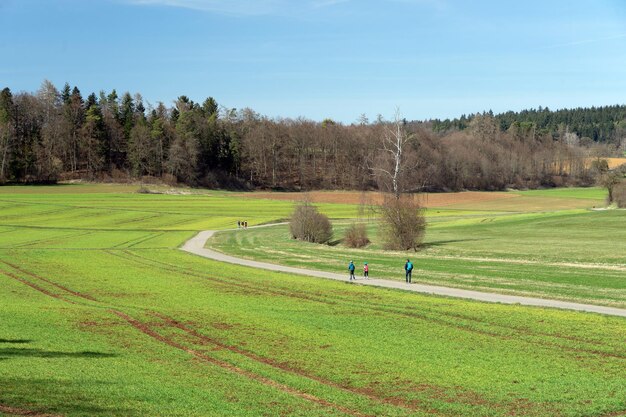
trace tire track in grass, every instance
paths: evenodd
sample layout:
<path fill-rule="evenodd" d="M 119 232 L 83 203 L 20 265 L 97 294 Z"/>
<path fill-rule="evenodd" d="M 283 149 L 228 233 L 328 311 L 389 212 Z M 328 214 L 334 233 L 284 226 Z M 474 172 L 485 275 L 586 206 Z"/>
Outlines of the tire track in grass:
<path fill-rule="evenodd" d="M 53 414 L 26 409 L 13 407 L 0 404 L 0 413 L 5 413 L 9 415 L 19 416 L 40 417 L 62 417 L 58 414 Z"/>
<path fill-rule="evenodd" d="M 66 299 L 57 294 L 51 292 L 37 285 L 32 283 L 29 281 L 19 277 L 11 272 L 0 270 L 0 274 L 4 275 L 22 283 L 43 294 L 61 301 L 67 302 L 71 304 L 77 304 L 71 300 Z"/>
<path fill-rule="evenodd" d="M 412 311 L 401 311 L 373 305 L 363 305 L 337 297 L 339 301 L 329 302 L 322 297 L 311 297 L 286 291 L 272 291 L 256 286 L 256 295 L 272 295 L 303 299 L 308 301 L 319 302 L 327 305 L 348 304 L 355 308 L 364 309 L 390 315 L 398 315 L 403 317 L 416 318 L 462 330 L 502 339 L 510 340 L 512 337 L 492 331 L 456 324 L 423 312 L 419 313 Z M 486 322 L 459 314 L 443 312 L 438 312 L 438 314 L 458 319 L 471 321 L 480 325 L 494 327 L 522 333 L 531 337 L 548 337 L 598 345 L 592 341 L 576 338 L 546 333 L 535 332 L 516 327 L 509 327 L 494 323 Z M 165 266 L 172 272 L 188 271 L 188 275 L 197 277 L 229 287 L 235 286 L 239 288 L 245 289 L 246 294 L 252 294 L 249 285 L 236 283 L 209 277 L 203 274 L 181 267 L 175 267 L 170 264 L 123 251 L 129 255 L 149 261 L 140 263 L 149 266 L 154 266 L 149 263 L 153 262 Z M 598 350 L 584 349 L 553 343 L 533 341 L 526 340 L 527 343 L 548 347 L 557 347 L 575 352 L 593 354 L 622 359 L 626 359 L 626 355 L 620 355 Z M 15 265 L 5 261 L 1 262 L 14 268 L 23 273 L 45 282 L 71 294 L 92 301 L 97 301 L 92 297 L 67 288 L 40 276 L 27 271 Z M 120 255 L 106 251 L 115 256 Z"/>
<path fill-rule="evenodd" d="M 599 417 L 626 417 L 626 410 L 622 410 L 622 411 L 611 412 L 609 413 L 600 415 Z"/>
<path fill-rule="evenodd" d="M 131 248 L 135 246 L 146 242 L 153 239 L 157 238 L 166 234 L 166 232 L 160 232 L 151 235 L 143 239 L 133 243 L 128 246 L 128 248 Z"/>
<path fill-rule="evenodd" d="M 163 216 L 162 214 L 154 214 L 152 215 L 135 218 L 120 220 L 112 223 L 112 224 L 117 226 L 134 223 L 141 222 L 152 219 L 164 217 Z"/>
<path fill-rule="evenodd" d="M 62 213 L 67 211 L 67 209 L 56 209 L 52 210 L 38 212 L 30 213 L 29 212 L 28 217 L 32 219 L 37 216 L 48 215 L 58 213 Z M 0 219 L 4 221 L 15 219 L 20 219 L 25 217 L 25 213 L 22 212 L 0 216 Z M 15 207 L 10 207 L 13 208 Z"/>
<path fill-rule="evenodd" d="M 167 214 L 172 215 L 190 215 L 189 213 L 181 212 L 147 210 L 128 208 L 124 208 L 105 206 L 94 206 L 78 205 L 58 203 L 49 202 L 31 201 L 18 200 L 0 199 L 0 202 L 11 203 L 10 208 L 21 207 L 27 207 L 35 205 L 55 206 L 73 209 L 98 210 L 112 212 L 126 212 L 149 213 L 163 215 Z M 197 215 L 201 217 L 201 214 Z"/>
<path fill-rule="evenodd" d="M 90 231 L 74 234 L 58 236 L 43 239 L 35 240 L 19 244 L 10 248 L 22 249 L 31 246 L 48 242 L 52 242 L 61 240 L 65 240 L 78 237 L 94 234 L 96 232 Z"/>
<path fill-rule="evenodd" d="M 262 357 L 251 352 L 226 344 L 215 339 L 201 334 L 177 320 L 153 311 L 148 311 L 148 313 L 164 321 L 171 327 L 177 328 L 191 336 L 219 347 L 249 358 L 255 361 L 292 374 L 310 379 L 330 387 L 340 389 L 352 394 L 362 395 L 376 402 L 395 406 L 407 409 L 411 411 L 426 411 L 432 414 L 433 410 L 427 410 L 419 409 L 411 405 L 400 399 L 392 399 L 375 396 L 363 390 L 355 389 L 335 383 L 331 381 L 288 367 L 270 359 Z M 99 302 L 96 299 L 86 294 L 75 291 L 51 281 L 8 262 L 0 260 L 0 262 L 12 267 L 21 272 L 52 285 L 75 296 L 91 301 Z"/>
<path fill-rule="evenodd" d="M 221 279 L 210 276 L 185 268 L 178 267 L 174 265 L 138 255 L 127 250 L 120 251 L 127 256 L 111 251 L 104 251 L 113 256 L 116 256 L 122 259 L 147 266 L 155 267 L 155 263 L 165 270 L 199 278 L 230 288 L 239 288 L 245 290 L 247 294 L 265 295 L 286 296 L 283 291 L 272 290 L 265 288 L 260 288 L 257 286 L 244 284 L 227 279 Z M 291 293 L 289 296 L 307 301 L 320 302 L 318 298 L 301 294 Z M 335 302 L 327 302 L 325 304 L 333 305 L 338 304 Z"/>
<path fill-rule="evenodd" d="M 131 317 L 125 313 L 117 309 L 109 308 L 108 311 L 123 319 L 128 323 L 138 330 L 156 340 L 175 348 L 186 352 L 201 360 L 221 367 L 228 370 L 239 374 L 268 386 L 276 388 L 282 391 L 327 407 L 333 408 L 346 414 L 358 417 L 365 417 L 369 416 L 358 411 L 350 409 L 288 386 L 280 383 L 271 379 L 246 370 L 224 361 L 214 358 L 185 346 L 156 332 L 143 323 Z M 90 296 L 70 289 L 55 283 L 47 279 L 26 271 L 21 268 L 4 261 L 0 261 L 2 263 L 12 267 L 34 278 L 39 279 L 64 291 L 71 295 L 76 296 L 91 301 L 99 301 Z M 71 300 L 64 298 L 15 275 L 7 271 L 0 271 L 1 273 L 14 279 L 50 297 L 75 305 L 77 303 Z M 179 328 L 170 324 L 177 322 L 173 319 L 169 318 L 164 322 L 174 328 Z M 157 317 L 159 313 L 151 311 L 146 312 Z M 37 414 L 34 414 L 36 416 L 43 417 Z"/>
<path fill-rule="evenodd" d="M 309 379 L 329 387 L 341 390 L 350 394 L 363 396 L 374 402 L 402 408 L 408 411 L 426 412 L 430 415 L 444 415 L 433 409 L 419 408 L 414 406 L 399 398 L 387 398 L 377 396 L 366 390 L 349 387 L 309 373 L 297 368 L 293 368 L 272 359 L 258 355 L 253 352 L 243 349 L 239 347 L 227 344 L 215 338 L 200 333 L 195 329 L 171 317 L 153 311 L 151 314 L 167 323 L 169 326 L 174 327 L 199 340 L 213 345 L 217 347 L 248 358 L 256 362 L 302 378 Z"/>
<path fill-rule="evenodd" d="M 194 329 L 184 325 L 178 320 L 154 311 L 145 311 L 149 314 L 162 320 L 171 328 L 176 328 L 195 338 L 212 344 L 219 347 L 249 358 L 257 362 L 288 373 L 301 377 L 307 378 L 332 388 L 339 389 L 354 395 L 361 395 L 375 402 L 393 406 L 405 409 L 409 411 L 426 412 L 433 415 L 446 415 L 436 412 L 435 410 L 419 408 L 399 398 L 391 398 L 379 397 L 365 390 L 354 389 L 308 373 L 287 366 L 271 359 L 260 356 L 248 351 L 226 344 L 215 339 L 201 334 Z M 78 292 L 57 284 L 47 279 L 32 273 L 5 261 L 0 262 L 13 267 L 21 272 L 50 284 L 72 295 L 91 301 L 100 302 L 89 295 Z M 16 278 L 22 282 L 52 297 L 74 304 L 76 303 L 49 292 L 40 287 L 31 285 L 27 281 Z M 189 349 L 182 345 L 174 341 L 176 348 L 185 350 Z M 117 315 L 125 313 L 115 309 L 108 309 Z M 168 339 L 160 335 L 156 340 Z M 144 323 L 144 328 L 149 328 Z M 137 320 L 133 319 L 137 323 L 141 323 Z M 152 333 L 157 334 L 157 333 L 151 330 Z M 234 367 L 236 365 L 228 364 Z M 148 334 L 153 338 L 152 334 Z"/>
<path fill-rule="evenodd" d="M 89 295 L 76 291 L 43 277 L 32 272 L 26 270 L 21 267 L 9 262 L 0 259 L 0 263 L 4 264 L 22 273 L 44 282 L 53 286 L 72 295 L 86 300 L 93 301 L 97 302 L 98 300 Z"/>
<path fill-rule="evenodd" d="M 353 410 L 301 391 L 278 382 L 271 379 L 236 366 L 224 361 L 217 359 L 185 346 L 156 332 L 148 327 L 148 326 L 118 310 L 108 310 L 112 313 L 124 320 L 137 330 L 153 339 L 194 356 L 198 359 L 234 373 L 238 374 L 267 386 L 274 388 L 294 396 L 310 401 L 328 408 L 332 408 L 347 415 L 364 417 L 369 415 Z"/>
<path fill-rule="evenodd" d="M 153 237 L 157 237 L 158 233 L 148 233 L 147 236 L 146 233 L 145 233 L 141 235 L 141 236 L 133 238 L 117 244 L 111 247 L 116 249 L 119 248 L 126 247 L 125 245 L 131 244 L 131 245 L 127 247 L 131 247 L 135 244 L 143 242 L 144 240 L 148 240 Z"/>
<path fill-rule="evenodd" d="M 294 298 L 331 305 L 339 304 L 361 310 L 368 310 L 389 315 L 420 319 L 426 321 L 469 332 L 506 340 L 513 339 L 510 335 L 499 333 L 493 330 L 482 329 L 468 325 L 463 325 L 451 320 L 460 319 L 470 321 L 484 327 L 494 328 L 521 333 L 529 337 L 548 337 L 563 341 L 560 343 L 552 343 L 545 341 L 522 339 L 527 343 L 532 345 L 550 348 L 555 347 L 577 353 L 584 353 L 620 359 L 626 359 L 626 354 L 611 353 L 596 349 L 588 349 L 566 346 L 567 341 L 572 341 L 571 337 L 554 334 L 535 332 L 515 326 L 507 326 L 457 314 L 439 311 L 435 314 L 442 316 L 447 316 L 449 320 L 435 316 L 424 310 L 418 312 L 414 311 L 419 306 L 411 306 L 411 311 L 403 311 L 374 304 L 370 300 L 369 304 L 359 304 L 344 297 L 321 296 L 323 297 L 305 296 L 286 290 L 269 290 L 257 287 L 253 289 L 249 286 L 227 280 L 219 280 L 185 267 L 181 267 L 135 254 L 124 250 L 126 254 L 148 262 L 137 262 L 145 265 L 153 267 L 157 264 L 170 271 L 211 281 L 216 281 L 228 286 L 235 286 L 243 288 L 251 293 L 264 293 L 268 295 L 276 295 Z M 576 341 L 598 346 L 597 342 L 580 339 Z"/>
<path fill-rule="evenodd" d="M 161 318 L 171 328 L 176 328 L 190 335 L 247 357 L 286 372 L 294 373 L 302 377 L 306 377 L 323 384 L 359 395 L 363 395 L 372 400 L 403 408 L 408 408 L 414 411 L 424 411 L 400 399 L 396 398 L 390 399 L 381 397 L 356 389 L 352 389 L 318 377 L 302 373 L 297 370 L 278 364 L 274 361 L 236 347 L 232 351 L 232 347 L 207 336 L 202 335 L 195 330 L 184 325 L 174 319 L 155 312 L 147 311 L 147 313 Z M 56 287 L 72 295 L 91 301 L 99 301 L 90 296 L 70 289 L 38 275 L 25 270 L 18 266 L 6 261 L 0 261 L 6 265 L 13 267 L 19 271 Z M 23 283 L 44 294 L 68 303 L 75 304 L 75 302 L 62 297 L 6 271 L 0 271 L 4 274 Z M 607 354 L 603 352 L 595 352 L 552 344 L 538 343 L 541 345 L 561 348 L 586 353 L 593 353 L 605 356 L 624 357 Z M 246 373 L 272 382 L 280 386 L 284 385 L 270 379 L 242 369 Z M 187 351 L 192 350 L 172 340 L 177 349 L 181 349 Z M 381 309 L 375 309 L 386 314 L 402 314 L 402 313 Z M 216 361 L 225 363 L 230 367 L 241 369 L 229 363 L 212 358 L 209 362 Z M 305 396 L 317 397 L 296 390 L 285 385 L 290 390 L 294 390 Z M 489 334 L 493 336 L 510 339 L 510 337 L 497 334 Z M 430 321 L 434 321 L 432 317 L 423 316 L 419 317 Z M 444 320 L 436 320 L 441 324 L 451 326 Z M 168 339 L 151 330 L 151 332 L 158 335 L 162 339 Z M 126 314 L 118 310 L 109 309 L 117 313 Z M 453 326 L 465 330 L 469 330 L 462 326 Z M 415 314 L 408 314 L 409 317 L 415 317 Z M 209 357 L 199 352 L 193 351 L 198 354 Z M 357 412 L 350 415 L 362 415 Z M 319 399 L 326 403 L 332 404 L 325 400 Z M 137 320 L 133 319 L 137 323 L 141 323 Z M 435 410 L 427 410 L 428 413 Z M 279 294 L 285 296 L 288 294 Z"/>

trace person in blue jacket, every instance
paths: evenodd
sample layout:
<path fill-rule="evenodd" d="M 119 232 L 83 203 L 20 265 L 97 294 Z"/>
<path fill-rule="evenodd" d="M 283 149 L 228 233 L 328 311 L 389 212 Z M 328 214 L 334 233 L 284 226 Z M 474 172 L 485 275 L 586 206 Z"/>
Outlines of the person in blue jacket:
<path fill-rule="evenodd" d="M 355 280 L 356 280 L 355 275 L 355 266 L 352 260 L 351 260 L 348 266 L 348 268 L 350 275 L 350 281 Z"/>
<path fill-rule="evenodd" d="M 411 283 L 412 277 L 413 264 L 412 263 L 408 258 L 407 260 L 404 267 L 406 275 L 405 277 L 406 281 L 406 283 Z"/>

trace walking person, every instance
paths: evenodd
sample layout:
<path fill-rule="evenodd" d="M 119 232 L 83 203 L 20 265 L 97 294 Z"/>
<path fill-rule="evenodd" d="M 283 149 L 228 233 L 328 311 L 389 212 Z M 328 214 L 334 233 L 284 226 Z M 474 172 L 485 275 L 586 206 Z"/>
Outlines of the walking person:
<path fill-rule="evenodd" d="M 369 267 L 367 262 L 364 263 L 363 271 L 364 277 L 365 279 L 369 279 Z"/>
<path fill-rule="evenodd" d="M 348 268 L 350 276 L 349 281 L 356 280 L 355 275 L 355 266 L 352 260 L 351 260 L 348 266 Z"/>
<path fill-rule="evenodd" d="M 408 258 L 407 260 L 404 267 L 406 275 L 405 277 L 406 281 L 406 283 L 411 283 L 412 277 L 413 264 L 412 263 Z"/>
<path fill-rule="evenodd" d="M 237 227 L 238 229 L 241 228 L 241 222 L 239 219 L 237 222 Z"/>
<path fill-rule="evenodd" d="M 248 222 L 246 221 L 244 221 L 244 229 L 247 229 L 248 227 Z"/>

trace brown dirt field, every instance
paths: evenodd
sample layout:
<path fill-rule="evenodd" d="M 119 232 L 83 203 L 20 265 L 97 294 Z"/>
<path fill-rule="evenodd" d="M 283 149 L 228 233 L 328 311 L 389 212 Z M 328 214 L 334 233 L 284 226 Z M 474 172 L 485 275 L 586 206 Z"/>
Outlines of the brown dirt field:
<path fill-rule="evenodd" d="M 278 200 L 291 201 L 300 201 L 306 198 L 315 203 L 358 204 L 362 203 L 380 205 L 384 198 L 383 193 L 375 192 L 339 191 L 314 191 L 305 193 L 293 192 L 262 192 L 242 193 L 237 195 L 243 197 Z M 489 192 L 467 191 L 466 192 L 446 193 L 426 193 L 419 196 L 421 204 L 426 208 L 443 207 L 452 205 L 481 203 L 489 201 L 509 199 L 513 198 L 520 197 L 518 194 L 503 192 Z"/>
<path fill-rule="evenodd" d="M 607 160 L 609 167 L 609 169 L 613 169 L 624 164 L 626 164 L 626 158 L 601 158 Z"/>
<path fill-rule="evenodd" d="M 527 212 L 563 210 L 576 209 L 589 209 L 589 208 L 603 205 L 603 200 L 584 199 L 576 198 L 551 197 L 543 196 L 539 197 L 522 195 L 517 195 L 518 198 L 512 199 L 503 199 L 486 201 L 478 203 L 471 203 L 455 205 L 454 208 L 461 209 L 482 211 L 480 210 L 515 212 Z"/>
<path fill-rule="evenodd" d="M 585 167 L 590 168 L 593 162 L 594 161 L 598 159 L 605 160 L 608 162 L 609 169 L 613 169 L 625 164 L 626 164 L 626 158 L 608 158 L 604 157 L 598 158 L 594 157 L 590 157 L 585 159 Z M 570 172 L 566 165 L 565 170 L 566 172 Z M 555 162 L 554 166 L 556 167 L 557 165 Z"/>

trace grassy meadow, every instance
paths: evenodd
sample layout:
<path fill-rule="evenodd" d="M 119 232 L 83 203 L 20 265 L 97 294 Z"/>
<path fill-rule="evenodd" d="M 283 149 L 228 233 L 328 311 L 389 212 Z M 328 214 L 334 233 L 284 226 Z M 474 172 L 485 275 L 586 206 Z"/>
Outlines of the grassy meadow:
<path fill-rule="evenodd" d="M 343 271 L 351 258 L 360 264 L 368 261 L 371 277 L 404 280 L 403 265 L 407 256 L 413 259 L 415 266 L 414 279 L 424 283 L 487 291 L 569 300 L 580 302 L 626 307 L 626 212 L 618 210 L 591 210 L 583 208 L 601 204 L 604 194 L 602 189 L 557 189 L 515 193 L 520 197 L 487 201 L 482 204 L 461 202 L 441 208 L 433 207 L 427 210 L 428 226 L 423 250 L 416 253 L 383 251 L 376 235 L 377 222 L 365 219 L 372 244 L 364 249 L 351 249 L 342 244 L 341 238 L 354 220 L 339 219 L 334 222 L 335 238 L 330 245 L 318 245 L 291 240 L 287 225 L 253 230 L 222 231 L 208 243 L 211 247 L 227 253 L 250 259 L 262 259 L 281 264 L 333 271 Z"/>
<path fill-rule="evenodd" d="M 178 194 L 138 194 L 133 186 L 69 185 L 50 187 L 2 187 L 0 195 L 0 415 L 127 416 L 508 416 L 618 416 L 626 414 L 626 320 L 619 318 L 556 310 L 481 303 L 364 287 L 224 264 L 184 253 L 176 248 L 201 229 L 229 229 L 241 218 L 254 225 L 287 219 L 294 203 L 288 200 L 255 199 L 230 193 L 186 190 Z M 625 273 L 622 269 L 624 212 L 584 210 L 602 197 L 600 191 L 572 190 L 567 196 L 527 194 L 514 198 L 529 208 L 510 211 L 507 202 L 430 208 L 426 250 L 416 256 L 417 276 L 444 285 L 482 287 L 490 290 L 524 292 L 623 305 Z M 330 247 L 290 246 L 283 226 L 218 234 L 211 244 L 231 253 L 318 268 L 342 268 L 347 256 L 366 255 L 377 272 L 388 265 L 390 279 L 396 278 L 396 254 L 382 254 L 376 243 L 366 252 L 353 253 L 338 243 Z M 358 215 L 356 205 L 320 203 L 320 209 L 334 219 L 338 232 Z M 558 209 L 533 210 L 544 199 L 564 199 Z"/>

